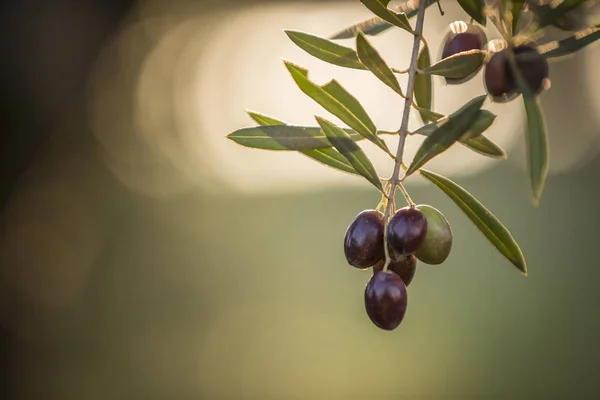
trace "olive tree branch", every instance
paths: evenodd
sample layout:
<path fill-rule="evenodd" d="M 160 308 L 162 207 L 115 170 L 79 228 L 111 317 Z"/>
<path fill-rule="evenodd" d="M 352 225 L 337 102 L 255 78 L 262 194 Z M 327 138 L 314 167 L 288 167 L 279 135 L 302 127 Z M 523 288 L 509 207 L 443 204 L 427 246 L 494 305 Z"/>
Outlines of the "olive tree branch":
<path fill-rule="evenodd" d="M 403 156 L 406 138 L 408 133 L 408 127 L 409 117 L 414 95 L 415 78 L 417 73 L 417 67 L 420 45 L 422 38 L 425 12 L 427 1 L 421 0 L 419 5 L 415 28 L 413 45 L 410 64 L 408 74 L 408 81 L 400 130 L 398 130 L 399 138 L 398 146 L 395 163 L 392 175 L 388 182 L 390 183 L 389 188 L 386 194 L 387 200 L 384 216 L 384 223 L 386 228 L 384 232 L 385 238 L 384 243 L 387 243 L 387 227 L 388 221 L 395 204 L 395 192 L 398 185 L 401 184 L 399 177 L 401 166 L 403 162 Z M 386 262 L 384 268 L 386 270 L 390 262 L 388 245 L 385 245 Z"/>

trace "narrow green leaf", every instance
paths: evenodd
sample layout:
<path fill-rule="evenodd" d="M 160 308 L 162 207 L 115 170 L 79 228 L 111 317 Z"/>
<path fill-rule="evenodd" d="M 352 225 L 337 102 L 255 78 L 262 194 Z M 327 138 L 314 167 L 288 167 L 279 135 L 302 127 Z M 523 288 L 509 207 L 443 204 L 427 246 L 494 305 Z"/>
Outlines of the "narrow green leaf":
<path fill-rule="evenodd" d="M 540 5 L 532 1 L 528 1 L 528 8 L 536 15 L 539 26 L 541 28 L 551 25 L 563 30 L 572 30 L 572 20 L 566 17 L 570 12 L 585 5 L 589 0 L 564 0 L 560 2 L 552 2 Z"/>
<path fill-rule="evenodd" d="M 396 77 L 392 71 L 385 62 L 376 50 L 369 42 L 363 33 L 359 32 L 356 39 L 358 56 L 363 65 L 367 67 L 375 76 L 401 96 L 404 97 L 402 90 Z"/>
<path fill-rule="evenodd" d="M 536 98 L 530 95 L 523 94 L 523 98 L 525 106 L 527 118 L 527 131 L 526 138 L 529 170 L 534 204 L 538 204 L 544 189 L 546 179 L 549 165 L 548 152 L 548 147 L 545 122 L 541 106 Z"/>
<path fill-rule="evenodd" d="M 297 31 L 284 30 L 288 37 L 299 47 L 308 53 L 317 58 L 324 61 L 338 66 L 356 69 L 360 69 L 364 70 L 365 66 L 361 64 L 356 53 L 353 49 L 338 44 L 327 39 L 306 33 Z"/>
<path fill-rule="evenodd" d="M 483 64 L 486 52 L 478 50 L 470 50 L 453 55 L 442 60 L 421 71 L 421 73 L 442 76 L 447 78 L 460 79 L 465 77 L 479 70 Z"/>
<path fill-rule="evenodd" d="M 478 136 L 491 126 L 496 118 L 496 115 L 487 110 L 482 110 L 479 111 L 475 120 L 469 128 L 469 134 L 464 136 L 471 138 Z M 462 111 L 462 107 L 454 113 L 448 116 L 442 115 L 437 121 L 424 125 L 411 134 L 417 134 L 425 136 L 429 136 L 438 129 L 452 117 L 456 115 Z"/>
<path fill-rule="evenodd" d="M 527 266 L 522 252 L 518 244 L 508 230 L 491 212 L 466 190 L 454 182 L 447 178 L 435 173 L 421 169 L 420 174 L 441 189 L 467 216 L 487 238 L 500 252 L 506 258 L 524 274 L 527 275 Z"/>
<path fill-rule="evenodd" d="M 497 116 L 486 110 L 480 110 L 475 120 L 465 135 L 466 139 L 459 139 L 460 143 L 474 151 L 482 155 L 494 158 L 506 159 L 506 154 L 502 149 L 489 139 L 482 135 L 493 123 Z M 430 135 L 444 123 L 448 121 L 449 116 L 444 116 L 435 122 L 425 125 L 412 133 L 426 136 Z"/>
<path fill-rule="evenodd" d="M 357 175 L 358 174 L 354 168 L 345 157 L 332 147 L 327 148 L 318 149 L 310 150 L 303 150 L 298 152 L 321 163 L 332 168 L 348 173 Z"/>
<path fill-rule="evenodd" d="M 333 40 L 348 39 L 354 38 L 359 31 L 364 33 L 370 36 L 374 36 L 386 31 L 393 26 L 379 17 L 374 17 L 356 24 L 342 30 L 328 37 Z"/>
<path fill-rule="evenodd" d="M 356 172 L 364 177 L 376 187 L 379 191 L 383 192 L 383 187 L 375 169 L 369 159 L 358 145 L 348 137 L 346 132 L 323 118 L 316 117 L 318 123 L 330 142 L 348 161 L 354 168 Z"/>
<path fill-rule="evenodd" d="M 576 33 L 571 37 L 558 41 L 551 42 L 538 47 L 538 48 L 544 57 L 549 58 L 565 56 L 573 53 L 591 44 L 600 39 L 600 25 L 597 25 Z"/>
<path fill-rule="evenodd" d="M 389 4 L 390 0 L 360 0 L 371 12 L 385 21 L 393 25 L 405 30 L 410 33 L 413 33 L 413 30 L 409 23 L 408 18 L 403 12 L 397 13 L 387 8 L 388 3 Z"/>
<path fill-rule="evenodd" d="M 522 12 L 525 5 L 525 0 L 513 0 L 512 3 L 512 7 L 511 11 L 512 15 L 512 28 L 513 34 L 514 34 L 518 33 L 518 29 L 519 21 L 521 13 Z"/>
<path fill-rule="evenodd" d="M 328 111 L 337 117 L 351 128 L 378 146 L 391 155 L 391 153 L 384 141 L 376 135 L 376 127 L 360 103 L 337 82 L 334 80 L 323 86 L 319 86 L 308 79 L 308 70 L 285 60 L 285 65 L 294 80 L 301 90 Z"/>
<path fill-rule="evenodd" d="M 393 25 L 378 17 L 374 17 L 351 26 L 340 31 L 330 37 L 333 40 L 354 38 L 358 31 L 362 31 L 365 35 L 372 36 L 378 35 L 392 27 Z M 403 3 L 396 7 L 392 8 L 392 11 L 396 13 L 404 13 L 409 18 L 414 17 L 417 13 L 419 2 L 412 0 L 405 0 Z M 436 3 L 436 0 L 427 0 L 426 8 Z"/>
<path fill-rule="evenodd" d="M 465 141 L 461 141 L 461 144 L 480 154 L 488 157 L 502 159 L 506 159 L 507 157 L 506 153 L 501 148 L 488 138 L 481 134 L 480 136 L 469 139 Z"/>
<path fill-rule="evenodd" d="M 430 121 L 434 122 L 437 121 L 445 116 L 445 115 L 438 113 L 434 111 L 430 110 L 417 106 L 413 105 L 413 109 L 414 107 L 420 114 L 424 122 Z"/>
<path fill-rule="evenodd" d="M 250 127 L 239 129 L 227 135 L 227 138 L 241 145 L 248 147 L 268 150 L 291 151 L 310 150 L 333 146 L 329 142 L 324 134 L 319 127 L 307 127 L 290 125 L 275 118 L 254 112 L 248 111 L 249 116 L 262 127 Z M 353 141 L 360 141 L 366 138 L 351 129 L 343 129 Z M 387 134 L 396 136 L 397 132 L 382 131 L 377 131 L 377 135 Z"/>
<path fill-rule="evenodd" d="M 433 158 L 446 150 L 453 144 L 461 138 L 465 138 L 478 115 L 478 114 L 488 95 L 482 95 L 471 100 L 448 118 L 449 119 L 428 136 L 417 151 L 413 160 L 406 172 L 407 176 L 415 172 Z"/>
<path fill-rule="evenodd" d="M 331 147 L 321 148 L 310 150 L 299 150 L 300 153 L 325 165 L 341 171 L 353 174 L 357 174 L 357 173 L 345 157 L 344 157 L 337 151 Z M 284 125 L 285 122 L 265 115 L 253 112 L 248 112 L 248 114 L 254 121 L 263 126 L 278 125 Z"/>
<path fill-rule="evenodd" d="M 262 126 L 279 125 L 287 125 L 284 121 L 276 119 L 272 117 L 259 113 L 251 111 L 246 111 L 250 118 L 258 124 Z"/>
<path fill-rule="evenodd" d="M 482 25 L 486 26 L 486 18 L 483 11 L 485 5 L 483 0 L 458 0 L 458 3 L 469 16 Z"/>
<path fill-rule="evenodd" d="M 281 125 L 273 125 L 242 128 L 231 133 L 226 137 L 241 145 L 248 147 L 269 150 L 310 150 L 319 148 L 332 147 L 324 134 L 319 127 L 307 127 L 288 125 L 283 124 Z M 350 130 L 349 137 L 354 140 L 362 139 L 362 135 Z"/>
<path fill-rule="evenodd" d="M 549 164 L 547 135 L 546 130 L 545 121 L 542 109 L 536 97 L 531 91 L 522 74 L 516 65 L 514 58 L 509 57 L 509 64 L 513 75 L 516 79 L 519 89 L 522 94 L 526 112 L 527 122 L 526 144 L 528 165 L 532 194 L 532 200 L 535 205 L 539 203 L 546 181 Z"/>
<path fill-rule="evenodd" d="M 433 97 L 432 79 L 431 75 L 416 74 L 415 79 L 414 95 L 416 104 L 421 108 L 431 111 L 432 106 L 432 95 Z M 430 67 L 431 61 L 429 50 L 427 46 L 424 46 L 421 50 L 418 57 L 417 64 L 418 69 L 422 71 Z M 435 119 L 431 119 L 431 115 L 429 113 L 419 110 L 422 120 L 426 123 L 435 121 Z"/>

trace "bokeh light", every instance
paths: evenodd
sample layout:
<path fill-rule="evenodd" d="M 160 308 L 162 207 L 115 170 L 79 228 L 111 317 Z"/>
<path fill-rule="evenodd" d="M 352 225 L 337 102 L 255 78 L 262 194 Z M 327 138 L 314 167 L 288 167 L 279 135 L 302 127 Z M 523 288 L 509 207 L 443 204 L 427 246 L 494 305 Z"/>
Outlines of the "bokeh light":
<path fill-rule="evenodd" d="M 185 17 L 173 10 L 162 11 L 177 18 L 150 18 L 128 25 L 105 53 L 94 84 L 96 135 L 106 151 L 108 163 L 119 179 L 144 193 L 161 196 L 179 193 L 199 184 L 210 191 L 225 186 L 248 192 L 313 190 L 325 187 L 362 186 L 362 180 L 329 170 L 298 154 L 249 150 L 223 138 L 226 134 L 252 123 L 243 110 L 259 111 L 295 124 L 315 125 L 314 115 L 324 115 L 343 125 L 300 92 L 283 66 L 282 59 L 291 60 L 309 69 L 311 79 L 321 84 L 335 78 L 360 100 L 379 128 L 393 130 L 399 126 L 402 100 L 368 73 L 332 66 L 315 59 L 290 43 L 282 29 L 302 30 L 325 36 L 331 33 L 329 26 L 344 27 L 348 22 L 369 17 L 365 10 L 352 4 L 270 3 L 209 14 L 186 9 Z M 444 160 L 434 160 L 430 166 L 451 176 L 474 174 L 493 166 L 495 161 L 478 156 L 462 146 L 457 146 L 445 154 Z M 493 140 L 510 151 L 523 127 L 521 107 L 516 104 L 488 106 L 501 117 L 487 133 Z M 481 76 L 459 88 L 445 85 L 442 79 L 434 79 L 435 107 L 439 112 L 450 113 L 483 90 Z M 401 32 L 392 32 L 372 39 L 391 65 L 404 66 L 406 62 L 400 49 L 409 47 L 411 38 Z M 449 16 L 460 16 L 460 9 L 448 5 L 445 18 L 432 13 L 425 31 L 432 44 L 432 57 L 436 58 Z M 379 170 L 390 170 L 393 162 L 372 145 L 365 144 L 365 150 Z M 411 158 L 423 139 L 410 136 L 406 154 Z M 410 129 L 418 128 L 418 117 L 413 113 Z M 397 139 L 388 139 L 391 148 L 395 148 Z M 400 76 L 401 84 L 406 85 L 406 76 Z M 121 74 L 112 74 L 116 64 Z M 519 118 L 501 118 L 515 113 Z"/>

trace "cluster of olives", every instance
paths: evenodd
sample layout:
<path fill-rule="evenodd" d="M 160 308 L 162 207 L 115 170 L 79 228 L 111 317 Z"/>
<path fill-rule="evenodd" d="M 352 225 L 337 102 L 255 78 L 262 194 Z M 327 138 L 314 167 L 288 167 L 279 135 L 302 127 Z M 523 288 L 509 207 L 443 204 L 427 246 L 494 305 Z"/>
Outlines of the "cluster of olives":
<path fill-rule="evenodd" d="M 363 270 L 373 267 L 373 274 L 366 286 L 364 294 L 366 312 L 373 323 L 378 327 L 385 330 L 394 330 L 402 321 L 407 309 L 407 287 L 413 279 L 416 271 L 417 260 L 427 264 L 436 265 L 443 263 L 450 253 L 452 245 L 452 231 L 446 219 L 440 211 L 428 205 L 419 205 L 399 209 L 390 219 L 386 227 L 383 214 L 376 210 L 365 210 L 357 215 L 346 231 L 344 242 L 344 250 L 346 259 L 351 266 Z M 386 263 L 386 246 L 389 259 Z"/>
<path fill-rule="evenodd" d="M 509 49 L 505 40 L 496 39 L 488 42 L 487 37 L 481 27 L 475 24 L 468 24 L 463 21 L 456 21 L 450 24 L 450 28 L 445 38 L 442 50 L 442 59 L 449 57 L 462 52 L 474 50 L 487 50 L 487 54 L 484 73 L 484 83 L 486 91 L 494 102 L 507 102 L 519 96 L 518 84 L 510 66 L 510 56 L 514 57 L 515 63 L 533 94 L 538 95 L 543 91 L 546 85 L 549 70 L 547 61 L 538 51 L 534 43 L 524 44 Z M 446 84 L 457 84 L 465 82 L 473 78 L 484 65 L 480 65 L 459 78 L 446 78 Z"/>

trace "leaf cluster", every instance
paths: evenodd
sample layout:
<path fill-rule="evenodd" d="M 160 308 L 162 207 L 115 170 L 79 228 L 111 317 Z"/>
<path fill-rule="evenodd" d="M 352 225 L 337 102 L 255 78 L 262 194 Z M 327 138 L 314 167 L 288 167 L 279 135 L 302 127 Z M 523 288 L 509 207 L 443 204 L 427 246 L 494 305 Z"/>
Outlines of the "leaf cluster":
<path fill-rule="evenodd" d="M 427 41 L 421 37 L 422 45 L 418 54 L 417 73 L 414 82 L 414 101 L 410 104 L 420 116 L 424 126 L 408 134 L 426 136 L 410 165 L 406 166 L 403 180 L 417 172 L 447 194 L 493 245 L 515 266 L 526 274 L 526 264 L 519 246 L 501 222 L 472 195 L 459 185 L 440 175 L 423 169 L 430 160 L 439 156 L 454 145 L 462 145 L 481 155 L 498 159 L 506 158 L 506 153 L 483 133 L 495 122 L 496 116 L 484 108 L 488 95 L 477 96 L 449 115 L 440 114 L 433 109 L 432 75 L 457 79 L 481 67 L 488 57 L 485 50 L 465 51 L 433 63 Z M 315 116 L 315 126 L 294 126 L 276 118 L 252 111 L 247 112 L 257 125 L 236 130 L 226 137 L 242 146 L 275 151 L 295 151 L 336 170 L 363 177 L 385 195 L 383 181 L 359 145 L 362 140 L 369 140 L 398 163 L 385 141 L 385 135 L 398 135 L 399 131 L 379 129 L 359 100 L 334 79 L 323 85 L 312 82 L 308 69 L 286 60 L 285 66 L 300 90 L 324 109 L 344 123 L 348 128 L 341 128 L 323 117 Z M 286 34 L 293 43 L 309 54 L 329 64 L 370 73 L 396 94 L 406 100 L 407 96 L 396 76 L 408 72 L 388 64 L 367 37 L 378 35 L 394 26 L 414 36 L 410 19 L 416 15 L 418 0 L 405 1 L 393 8 L 389 8 L 389 0 L 361 0 L 362 4 L 374 14 L 372 18 L 349 27 L 327 38 L 300 31 L 286 30 Z M 535 1 L 498 0 L 491 6 L 480 0 L 456 0 L 473 22 L 485 25 L 491 21 L 507 40 L 509 46 L 535 38 L 543 38 L 548 26 L 568 29 L 565 21 L 568 15 L 584 5 L 585 1 L 565 0 L 558 4 L 541 4 Z M 532 194 L 536 204 L 542 195 L 548 168 L 548 146 L 543 112 L 538 99 L 531 91 L 516 64 L 516 60 L 511 58 L 510 66 L 521 93 L 527 117 L 526 141 Z M 574 33 L 565 39 L 544 44 L 536 48 L 546 59 L 554 59 L 579 51 L 600 38 L 600 27 L 594 26 Z M 353 47 L 337 43 L 341 39 L 353 39 Z M 429 8 L 438 1 L 424 0 Z"/>

